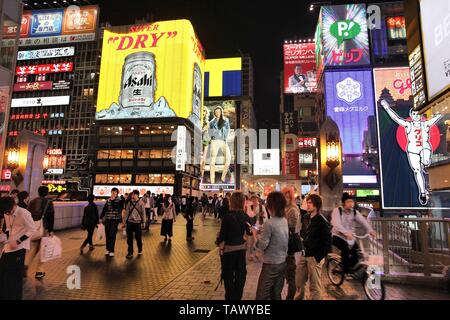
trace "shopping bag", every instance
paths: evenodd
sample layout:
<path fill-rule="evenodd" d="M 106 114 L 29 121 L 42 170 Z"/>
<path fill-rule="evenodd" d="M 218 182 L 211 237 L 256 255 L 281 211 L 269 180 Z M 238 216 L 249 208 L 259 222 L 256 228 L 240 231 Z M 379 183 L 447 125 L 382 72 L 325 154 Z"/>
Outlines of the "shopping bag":
<path fill-rule="evenodd" d="M 99 242 L 104 239 L 105 239 L 106 235 L 105 234 L 105 228 L 103 224 L 98 224 L 95 238 L 95 242 Z"/>
<path fill-rule="evenodd" d="M 42 263 L 48 262 L 62 257 L 62 248 L 61 241 L 58 237 L 54 236 L 52 237 L 44 237 L 41 239 L 40 248 L 40 259 Z"/>

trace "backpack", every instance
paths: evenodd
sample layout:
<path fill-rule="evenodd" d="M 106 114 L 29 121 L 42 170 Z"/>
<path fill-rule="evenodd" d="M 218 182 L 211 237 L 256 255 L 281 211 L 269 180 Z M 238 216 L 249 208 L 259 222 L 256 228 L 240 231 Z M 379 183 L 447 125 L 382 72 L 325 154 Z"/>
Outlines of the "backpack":
<path fill-rule="evenodd" d="M 339 211 L 341 218 L 343 214 L 343 208 L 341 207 L 339 207 Z M 354 217 L 356 218 L 357 212 L 355 208 L 353 208 Z"/>

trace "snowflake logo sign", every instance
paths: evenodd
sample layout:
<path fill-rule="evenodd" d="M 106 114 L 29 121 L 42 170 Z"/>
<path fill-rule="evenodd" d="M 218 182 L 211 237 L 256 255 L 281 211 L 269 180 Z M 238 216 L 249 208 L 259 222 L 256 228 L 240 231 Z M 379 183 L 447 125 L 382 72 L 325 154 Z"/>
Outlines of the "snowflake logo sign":
<path fill-rule="evenodd" d="M 361 83 L 352 79 L 352 78 L 349 77 L 340 82 L 336 85 L 338 99 L 345 101 L 348 103 L 352 103 L 362 97 Z"/>

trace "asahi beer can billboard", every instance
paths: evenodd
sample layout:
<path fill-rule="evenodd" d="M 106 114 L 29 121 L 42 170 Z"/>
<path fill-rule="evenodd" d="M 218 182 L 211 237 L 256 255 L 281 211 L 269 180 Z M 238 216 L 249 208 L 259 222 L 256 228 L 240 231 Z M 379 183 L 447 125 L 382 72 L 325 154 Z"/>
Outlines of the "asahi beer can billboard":
<path fill-rule="evenodd" d="M 203 100 L 204 57 L 203 48 L 196 36 L 191 23 L 187 20 L 170 21 L 158 22 L 146 25 L 114 27 L 105 30 L 104 36 L 96 120 L 104 120 L 179 117 L 189 119 L 200 128 L 200 112 Z"/>

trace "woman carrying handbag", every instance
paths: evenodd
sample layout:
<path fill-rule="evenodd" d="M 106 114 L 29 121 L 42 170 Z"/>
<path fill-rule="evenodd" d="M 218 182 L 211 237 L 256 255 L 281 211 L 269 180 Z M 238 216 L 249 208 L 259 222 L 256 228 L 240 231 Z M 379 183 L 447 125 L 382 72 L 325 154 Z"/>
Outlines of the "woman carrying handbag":
<path fill-rule="evenodd" d="M 161 236 L 165 236 L 164 241 L 167 241 L 167 239 L 170 243 L 173 236 L 173 223 L 176 222 L 176 212 L 175 207 L 173 202 L 172 204 L 172 200 L 171 196 L 167 196 L 162 206 L 163 215 L 161 229 Z"/>

